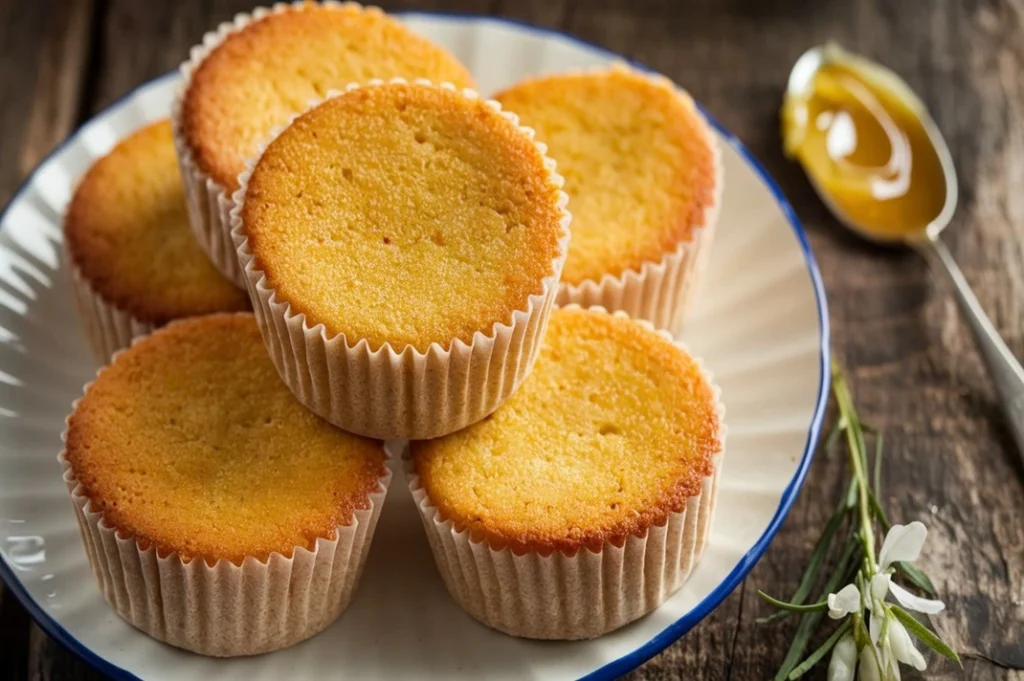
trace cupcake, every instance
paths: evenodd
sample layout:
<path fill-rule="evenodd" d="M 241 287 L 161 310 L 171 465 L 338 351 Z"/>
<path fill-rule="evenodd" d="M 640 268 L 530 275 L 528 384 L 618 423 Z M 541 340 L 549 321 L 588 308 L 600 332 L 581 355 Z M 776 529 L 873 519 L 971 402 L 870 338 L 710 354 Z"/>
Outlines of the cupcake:
<path fill-rule="evenodd" d="M 304 409 L 281 383 L 266 354 L 253 314 L 223 314 L 178 321 L 135 343 L 98 374 L 69 416 L 61 461 L 91 566 L 104 596 L 120 617 L 158 640 L 205 655 L 232 656 L 270 652 L 315 635 L 337 618 L 353 596 L 390 480 L 383 444 L 340 431 Z"/>
<path fill-rule="evenodd" d="M 64 220 L 64 238 L 76 300 L 87 335 L 97 360 L 104 365 L 115 351 L 128 346 L 133 338 L 177 318 L 250 309 L 247 296 L 219 273 L 208 261 L 189 229 L 182 185 L 176 164 L 169 121 L 154 122 L 129 136 L 91 167 L 75 191 Z"/>
<path fill-rule="evenodd" d="M 657 607 L 682 585 L 702 553 L 708 537 L 724 446 L 723 412 L 716 389 L 696 361 L 666 334 L 624 315 L 573 306 L 552 313 L 544 346 L 532 375 L 506 405 L 480 423 L 443 438 L 411 443 L 405 468 L 438 568 L 451 595 L 471 615 L 488 626 L 516 636 L 544 639 L 581 639 L 599 636 L 631 622 Z"/>
<path fill-rule="evenodd" d="M 679 331 L 708 257 L 721 193 L 721 173 L 715 137 L 690 97 L 667 80 L 618 67 L 612 69 L 545 77 L 523 82 L 494 97 L 537 131 L 537 138 L 547 144 L 565 179 L 565 189 L 572 201 L 574 240 L 564 268 L 558 299 L 559 304 L 598 305 L 650 321 L 658 328 Z"/>
<path fill-rule="evenodd" d="M 483 419 L 509 397 L 531 369 L 554 298 L 568 242 L 568 218 L 560 179 L 531 134 L 495 104 L 453 87 L 400 81 L 352 87 L 298 117 L 266 146 L 234 197 L 233 233 L 264 339 L 283 379 L 307 407 L 343 429 L 375 438 L 423 438 L 443 435 Z"/>
<path fill-rule="evenodd" d="M 373 78 L 422 77 L 472 87 L 472 79 L 466 68 L 445 50 L 400 25 L 377 8 L 364 8 L 355 3 L 311 3 L 277 4 L 273 9 L 257 9 L 250 15 L 241 14 L 205 37 L 182 66 L 183 82 L 173 107 L 175 139 L 188 198 L 191 224 L 206 252 L 222 272 L 242 288 L 245 284 L 231 240 L 228 217 L 239 174 L 271 132 L 308 107 L 310 101 L 323 98 L 328 91 Z"/>

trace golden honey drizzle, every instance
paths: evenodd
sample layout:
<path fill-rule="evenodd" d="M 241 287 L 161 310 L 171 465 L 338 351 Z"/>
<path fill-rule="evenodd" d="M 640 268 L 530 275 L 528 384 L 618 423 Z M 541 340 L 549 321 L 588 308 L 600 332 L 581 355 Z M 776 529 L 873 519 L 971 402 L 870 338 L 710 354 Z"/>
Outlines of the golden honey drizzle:
<path fill-rule="evenodd" d="M 787 155 L 799 160 L 818 188 L 851 223 L 879 238 L 898 239 L 921 232 L 943 211 L 947 190 L 942 163 L 916 105 L 891 88 L 860 70 L 854 63 L 826 62 L 816 72 L 808 92 L 787 96 L 782 110 L 783 138 Z"/>

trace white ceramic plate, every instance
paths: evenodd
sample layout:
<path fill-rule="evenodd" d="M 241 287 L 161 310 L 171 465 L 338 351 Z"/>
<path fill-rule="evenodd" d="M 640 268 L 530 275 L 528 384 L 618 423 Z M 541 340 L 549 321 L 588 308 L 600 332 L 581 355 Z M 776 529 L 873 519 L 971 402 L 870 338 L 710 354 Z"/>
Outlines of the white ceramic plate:
<path fill-rule="evenodd" d="M 828 320 L 821 281 L 804 235 L 778 188 L 734 137 L 715 124 L 723 145 L 726 185 L 715 249 L 702 300 L 683 337 L 697 355 L 703 356 L 722 387 L 730 433 L 710 546 L 686 585 L 655 612 L 625 628 L 594 641 L 562 643 L 521 641 L 489 630 L 468 617 L 450 600 L 435 570 L 408 490 L 393 484 L 355 603 L 329 630 L 293 648 L 257 658 L 218 661 L 186 653 L 151 640 L 116 617 L 103 600 L 91 574 L 56 459 L 65 414 L 95 370 L 77 321 L 60 252 L 60 219 L 75 181 L 92 161 L 140 124 L 166 115 L 178 74 L 169 74 L 144 85 L 87 124 L 36 170 L 0 220 L 0 574 L 45 631 L 102 671 L 117 679 L 264 679 L 344 677 L 358 679 L 439 678 L 614 678 L 643 662 L 693 627 L 734 589 L 766 549 L 801 487 L 820 428 L 828 386 Z M 487 94 L 529 75 L 610 63 L 617 56 L 564 35 L 499 20 L 445 15 L 408 14 L 402 17 L 411 27 L 445 45 L 470 67 L 482 91 Z"/>

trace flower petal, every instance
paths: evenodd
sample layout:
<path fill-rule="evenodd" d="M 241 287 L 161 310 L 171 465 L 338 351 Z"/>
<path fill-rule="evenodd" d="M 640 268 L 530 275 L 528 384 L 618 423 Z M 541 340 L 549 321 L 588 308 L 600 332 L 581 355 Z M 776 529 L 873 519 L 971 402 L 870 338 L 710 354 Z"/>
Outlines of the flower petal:
<path fill-rule="evenodd" d="M 873 646 L 865 645 L 860 652 L 860 681 L 881 681 L 881 674 L 876 657 L 877 651 Z"/>
<path fill-rule="evenodd" d="M 924 524 L 919 521 L 915 521 L 905 525 L 893 525 L 886 535 L 879 556 L 880 569 L 885 570 L 893 563 L 899 561 L 914 562 L 919 556 L 927 534 L 927 529 Z"/>
<path fill-rule="evenodd" d="M 890 589 L 891 583 L 891 579 L 890 575 L 883 573 L 878 573 L 873 576 L 870 582 L 870 601 L 878 600 L 879 601 L 884 601 Z"/>
<path fill-rule="evenodd" d="M 869 631 L 871 643 L 875 645 L 878 645 L 883 622 L 885 617 L 884 612 L 880 614 L 877 614 L 873 611 L 870 617 L 869 624 Z"/>
<path fill-rule="evenodd" d="M 833 649 L 828 668 L 827 681 L 853 681 L 857 660 L 857 648 L 853 635 L 848 633 L 839 640 Z"/>
<path fill-rule="evenodd" d="M 859 612 L 861 603 L 859 590 L 857 586 L 853 584 L 848 584 L 837 593 L 830 594 L 827 598 L 827 602 L 829 609 L 829 616 L 833 619 L 840 619 L 853 612 Z"/>
<path fill-rule="evenodd" d="M 890 591 L 899 603 L 906 609 L 927 614 L 935 614 L 941 612 L 945 606 L 943 602 L 939 600 L 931 600 L 920 597 L 912 593 L 894 582 L 891 582 L 889 586 Z"/>
<path fill-rule="evenodd" d="M 891 657 L 887 660 L 887 665 L 884 677 L 885 681 L 901 681 L 901 674 L 898 662 L 895 658 Z"/>
<path fill-rule="evenodd" d="M 909 633 L 899 621 L 892 619 L 889 624 L 888 635 L 889 643 L 893 654 L 898 661 L 912 666 L 919 671 L 926 669 L 926 662 L 922 654 L 915 646 Z"/>
<path fill-rule="evenodd" d="M 879 657 L 881 665 L 881 674 L 883 681 L 900 681 L 901 675 L 898 661 L 893 652 L 889 635 L 886 633 L 885 637 L 879 644 L 880 652 Z M 885 627 L 887 632 L 891 629 L 888 623 Z"/>

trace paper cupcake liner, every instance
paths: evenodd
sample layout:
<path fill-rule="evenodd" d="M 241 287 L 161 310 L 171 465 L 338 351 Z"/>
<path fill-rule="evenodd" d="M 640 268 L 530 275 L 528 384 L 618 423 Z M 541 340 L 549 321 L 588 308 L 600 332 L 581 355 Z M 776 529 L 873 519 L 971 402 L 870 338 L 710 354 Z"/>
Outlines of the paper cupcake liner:
<path fill-rule="evenodd" d="M 140 320 L 105 299 L 95 291 L 69 256 L 67 260 L 71 276 L 72 287 L 77 309 L 88 340 L 97 363 L 102 366 L 108 363 L 116 352 L 130 346 L 134 339 L 148 334 L 156 328 L 154 324 Z"/>
<path fill-rule="evenodd" d="M 199 167 L 184 134 L 182 122 L 184 96 L 189 87 L 193 74 L 206 57 L 228 37 L 243 30 L 246 26 L 271 14 L 284 12 L 305 3 L 300 0 L 292 3 L 278 3 L 269 8 L 261 6 L 250 13 L 237 13 L 232 21 L 222 23 L 215 29 L 205 34 L 200 44 L 191 48 L 188 59 L 179 67 L 181 78 L 171 109 L 171 117 L 174 142 L 185 191 L 190 224 L 201 246 L 218 269 L 240 288 L 246 288 L 245 280 L 230 233 L 230 214 L 232 201 L 226 187 L 213 179 Z M 379 8 L 362 6 L 354 2 L 338 2 L 326 0 L 322 4 L 335 7 L 355 7 L 367 12 L 382 12 Z"/>
<path fill-rule="evenodd" d="M 635 318 L 649 321 L 657 328 L 677 333 L 681 330 L 687 315 L 698 295 L 711 250 L 717 223 L 724 179 L 720 148 L 714 133 L 705 121 L 704 132 L 713 152 L 715 171 L 715 185 L 712 203 L 705 207 L 703 220 L 694 227 L 690 238 L 680 243 L 675 250 L 667 253 L 660 260 L 646 262 L 638 269 L 629 269 L 618 275 L 606 274 L 598 280 L 589 279 L 577 284 L 562 282 L 559 287 L 557 301 L 559 305 L 575 303 L 585 307 L 600 306 L 610 310 L 620 310 Z M 651 75 L 651 80 L 673 90 L 692 103 L 692 99 L 667 78 Z M 607 66 L 589 71 L 607 71 Z M 695 112 L 704 120 L 700 111 L 693 105 Z"/>
<path fill-rule="evenodd" d="M 703 480 L 701 491 L 689 499 L 684 511 L 669 514 L 664 524 L 650 527 L 642 536 L 628 536 L 621 546 L 607 541 L 597 553 L 583 547 L 571 556 L 557 550 L 546 556 L 534 551 L 519 556 L 508 547 L 495 551 L 485 540 L 474 541 L 467 530 L 459 530 L 452 521 L 444 518 L 423 487 L 407 452 L 403 459 L 404 469 L 437 566 L 449 593 L 468 614 L 490 627 L 515 636 L 538 639 L 576 640 L 596 637 L 626 625 L 658 607 L 683 585 L 702 555 L 709 539 L 725 448 L 724 407 L 718 402 L 721 450 L 712 458 L 713 472 Z M 716 402 L 719 398 L 718 388 L 714 388 Z"/>
<path fill-rule="evenodd" d="M 135 537 L 123 535 L 92 507 L 63 451 L 59 457 L 90 565 L 104 597 L 119 616 L 151 637 L 177 647 L 205 655 L 221 657 L 261 654 L 292 645 L 323 631 L 352 602 L 393 473 L 387 464 L 376 491 L 370 494 L 368 508 L 355 510 L 350 524 L 337 527 L 335 539 L 319 538 L 312 550 L 296 546 L 291 557 L 275 552 L 264 561 L 249 556 L 239 565 L 223 559 L 211 565 L 201 558 L 184 561 L 178 554 L 160 555 L 154 546 L 143 547 Z"/>
<path fill-rule="evenodd" d="M 335 425 L 348 431 L 379 439 L 427 439 L 453 432 L 485 418 L 508 398 L 532 369 L 555 297 L 568 246 L 570 214 L 564 209 L 569 197 L 559 191 L 562 232 L 559 242 L 559 255 L 551 262 L 551 274 L 543 280 L 542 292 L 529 297 L 526 309 L 515 311 L 509 323 L 495 323 L 488 333 L 476 332 L 469 343 L 456 338 L 448 348 L 433 342 L 424 353 L 410 345 L 398 350 L 386 343 L 375 351 L 364 338 L 351 343 L 343 334 L 328 338 L 324 324 L 309 325 L 306 316 L 293 310 L 289 302 L 279 297 L 258 266 L 243 231 L 240 214 L 252 170 L 264 150 L 286 126 L 281 127 L 269 139 L 239 179 L 240 188 L 233 196 L 232 233 L 256 315 L 271 357 L 286 384 L 306 407 Z M 544 156 L 552 184 L 561 187 L 564 179 L 555 172 L 555 162 Z M 486 103 L 518 127 L 518 118 L 491 101 Z M 350 84 L 346 90 L 383 85 L 383 81 L 374 80 L 362 85 Z M 535 131 L 519 125 L 520 130 L 532 140 Z M 464 97 L 478 98 L 476 91 L 462 89 Z M 418 78 L 412 83 L 431 87 L 431 82 Z M 459 91 L 453 84 L 443 82 L 439 87 Z M 343 93 L 336 92 L 311 106 Z M 535 143 L 543 155 L 547 146 Z M 389 83 L 407 83 L 398 77 Z"/>

